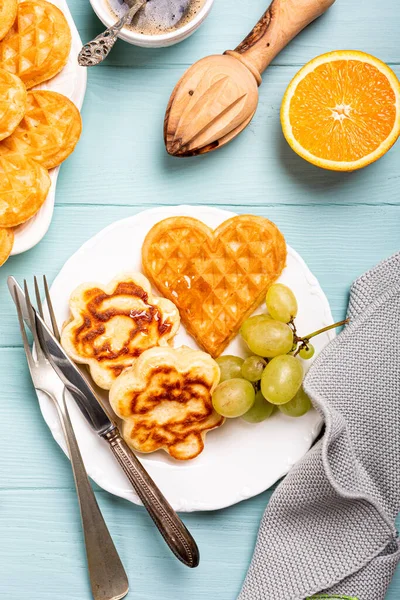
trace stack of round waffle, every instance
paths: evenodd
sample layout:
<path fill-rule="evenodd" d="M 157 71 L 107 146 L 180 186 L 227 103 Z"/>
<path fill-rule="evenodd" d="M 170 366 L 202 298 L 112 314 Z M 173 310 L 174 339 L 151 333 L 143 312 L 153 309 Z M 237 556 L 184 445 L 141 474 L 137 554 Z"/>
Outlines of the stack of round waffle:
<path fill-rule="evenodd" d="M 46 199 L 50 186 L 49 169 L 56 167 L 72 153 L 78 141 L 81 131 L 81 119 L 78 109 L 67 97 L 55 92 L 30 89 L 60 73 L 67 62 L 71 47 L 71 32 L 63 13 L 51 3 L 44 0 L 1 0 L 0 5 L 0 266 L 6 261 L 12 250 L 14 235 L 12 229 L 30 219 L 40 208 Z"/>

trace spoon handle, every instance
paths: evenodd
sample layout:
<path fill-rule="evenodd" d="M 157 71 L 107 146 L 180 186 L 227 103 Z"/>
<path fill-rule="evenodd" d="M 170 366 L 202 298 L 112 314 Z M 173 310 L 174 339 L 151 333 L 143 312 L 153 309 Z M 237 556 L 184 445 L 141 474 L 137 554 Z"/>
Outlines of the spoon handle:
<path fill-rule="evenodd" d="M 255 68 L 260 75 L 281 50 L 302 30 L 315 19 L 322 15 L 336 0 L 273 0 L 270 6 L 250 33 L 235 50 L 234 53 L 240 55 L 247 66 Z"/>
<path fill-rule="evenodd" d="M 78 61 L 79 65 L 88 67 L 97 65 L 103 61 L 108 55 L 116 42 L 119 33 L 128 21 L 132 19 L 136 13 L 140 10 L 147 0 L 138 0 L 125 14 L 122 18 L 94 39 L 83 46 L 78 56 Z"/>

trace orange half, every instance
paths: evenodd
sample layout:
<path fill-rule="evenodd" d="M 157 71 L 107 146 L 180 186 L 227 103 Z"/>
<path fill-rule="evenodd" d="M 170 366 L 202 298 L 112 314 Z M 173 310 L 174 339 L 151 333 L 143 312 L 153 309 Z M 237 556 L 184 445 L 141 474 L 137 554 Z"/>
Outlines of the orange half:
<path fill-rule="evenodd" d="M 298 72 L 289 85 L 284 96 L 281 109 L 281 121 L 284 135 L 289 144 L 296 153 L 313 164 L 326 169 L 341 171 L 352 171 L 363 167 L 375 161 L 388 151 L 400 135 L 400 82 L 394 73 L 385 63 L 370 55 L 357 51 L 335 51 L 317 57 L 308 63 Z"/>

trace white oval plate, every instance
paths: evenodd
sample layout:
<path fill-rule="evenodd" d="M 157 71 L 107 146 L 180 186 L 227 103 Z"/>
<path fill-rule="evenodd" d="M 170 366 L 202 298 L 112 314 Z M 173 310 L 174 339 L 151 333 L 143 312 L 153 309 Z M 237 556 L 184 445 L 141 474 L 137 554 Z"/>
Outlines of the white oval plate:
<path fill-rule="evenodd" d="M 178 462 L 162 451 L 149 455 L 140 455 L 142 462 L 175 509 L 184 512 L 221 509 L 258 494 L 267 489 L 286 473 L 308 450 L 321 429 L 321 420 L 318 414 L 313 410 L 299 419 L 287 417 L 279 413 L 261 424 L 249 424 L 240 419 L 228 421 L 221 428 L 208 432 L 204 451 L 200 456 L 190 462 Z M 141 270 L 141 249 L 144 238 L 152 226 L 163 219 L 172 216 L 191 216 L 199 219 L 214 228 L 235 214 L 230 212 L 210 207 L 177 206 L 151 209 L 115 223 L 103 230 L 82 246 L 65 264 L 51 287 L 51 293 L 58 322 L 63 323 L 69 316 L 68 297 L 76 286 L 86 281 L 108 282 L 119 272 L 130 270 Z M 88 473 L 99 486 L 116 495 L 135 503 L 140 503 L 105 443 L 93 433 L 72 400 L 69 404 L 74 427 Z M 289 247 L 287 265 L 280 279 L 292 288 L 298 298 L 299 312 L 296 322 L 299 333 L 306 334 L 333 322 L 328 302 L 316 279 L 296 252 Z M 58 444 L 66 451 L 65 443 L 59 422 L 51 402 L 42 395 L 38 395 L 43 416 Z M 181 326 L 175 340 L 175 346 L 186 345 L 197 349 L 196 343 Z M 237 337 L 227 348 L 226 353 L 245 356 L 247 351 Z M 333 332 L 315 338 L 316 354 L 335 336 Z M 266 309 L 261 306 L 258 312 Z"/>
<path fill-rule="evenodd" d="M 77 57 L 82 45 L 80 37 L 67 4 L 66 0 L 48 0 L 57 6 L 64 14 L 72 31 L 72 41 L 71 52 L 67 63 L 63 70 L 54 78 L 37 86 L 32 89 L 39 89 L 55 91 L 63 94 L 73 101 L 77 107 L 81 109 L 86 91 L 87 77 L 87 72 L 86 68 L 78 66 Z M 55 199 L 56 185 L 60 166 L 49 171 L 51 182 L 51 186 L 46 200 L 38 212 L 29 220 L 15 229 L 15 239 L 11 256 L 17 255 L 30 249 L 40 242 L 49 228 L 53 214 Z"/>

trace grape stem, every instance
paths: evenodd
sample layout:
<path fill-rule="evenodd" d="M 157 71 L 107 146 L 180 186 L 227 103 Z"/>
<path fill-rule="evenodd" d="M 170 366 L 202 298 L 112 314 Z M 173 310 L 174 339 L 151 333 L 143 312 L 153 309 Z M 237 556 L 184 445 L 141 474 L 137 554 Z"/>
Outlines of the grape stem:
<path fill-rule="evenodd" d="M 341 321 L 325 327 L 303 337 L 297 337 L 296 335 L 296 341 L 299 342 L 303 342 L 307 343 L 310 339 L 316 336 L 325 332 L 341 326 L 345 325 L 349 323 L 350 319 L 346 319 Z"/>
<path fill-rule="evenodd" d="M 310 339 L 320 334 L 333 329 L 344 325 L 349 323 L 349 318 L 325 327 L 303 337 L 297 336 L 296 329 L 293 319 L 288 325 L 292 325 L 293 331 L 294 340 L 295 344 L 299 344 L 294 355 L 296 357 L 303 348 L 309 349 L 308 344 Z"/>
<path fill-rule="evenodd" d="M 333 325 L 329 325 L 311 333 L 303 337 L 299 337 L 296 332 L 296 326 L 293 319 L 288 324 L 292 326 L 293 332 L 293 337 L 295 344 L 299 344 L 296 351 L 292 356 L 297 356 L 303 348 L 309 349 L 308 346 L 310 339 L 321 333 L 325 333 L 325 331 L 329 331 L 331 329 L 336 329 L 336 327 L 340 327 L 347 324 L 351 319 L 344 319 L 344 321 L 339 321 L 339 323 L 333 323 Z"/>

